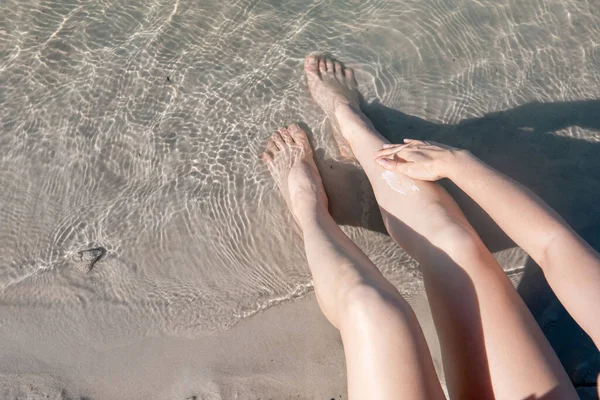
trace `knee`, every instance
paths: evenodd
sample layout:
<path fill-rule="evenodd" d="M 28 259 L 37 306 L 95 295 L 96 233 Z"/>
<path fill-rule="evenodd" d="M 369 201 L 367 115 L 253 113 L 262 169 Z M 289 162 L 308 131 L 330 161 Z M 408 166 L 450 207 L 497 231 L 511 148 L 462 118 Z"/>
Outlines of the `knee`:
<path fill-rule="evenodd" d="M 458 257 L 478 257 L 483 255 L 486 249 L 485 246 L 475 231 L 471 228 L 457 222 L 451 222 L 438 231 L 432 242 L 433 245 L 447 254 L 454 259 Z"/>
<path fill-rule="evenodd" d="M 339 327 L 343 337 L 349 332 L 377 340 L 376 338 L 389 337 L 391 331 L 396 338 L 399 334 L 409 340 L 415 340 L 415 334 L 420 329 L 418 321 L 411 307 L 395 289 L 391 292 L 386 289 L 370 285 L 360 285 L 348 292 L 343 311 L 340 315 L 339 322 Z"/>
<path fill-rule="evenodd" d="M 347 291 L 344 295 L 342 302 L 343 312 L 344 316 L 355 321 L 358 319 L 362 321 L 371 319 L 376 316 L 389 315 L 397 312 L 404 307 L 404 300 L 394 287 L 390 284 L 391 288 L 383 287 L 379 285 L 367 283 L 360 283 Z"/>

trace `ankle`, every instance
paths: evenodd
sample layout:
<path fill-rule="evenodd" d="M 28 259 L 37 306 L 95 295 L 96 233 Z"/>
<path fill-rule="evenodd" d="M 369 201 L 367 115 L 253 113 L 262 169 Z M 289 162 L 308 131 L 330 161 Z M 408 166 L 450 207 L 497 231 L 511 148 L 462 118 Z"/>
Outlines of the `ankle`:
<path fill-rule="evenodd" d="M 359 108 L 347 102 L 343 102 L 338 104 L 337 104 L 334 110 L 335 117 L 339 120 L 342 119 L 354 118 L 358 115 L 362 113 Z"/>
<path fill-rule="evenodd" d="M 342 135 L 346 140 L 350 140 L 355 133 L 367 130 L 374 131 L 374 128 L 371 122 L 367 117 L 360 109 L 351 104 L 344 104 L 337 107 L 335 111 L 335 116 Z"/>
<path fill-rule="evenodd" d="M 317 203 L 305 204 L 300 207 L 295 207 L 294 214 L 302 231 L 306 232 L 310 230 L 310 228 L 321 223 L 326 219 L 331 217 L 327 205 L 318 201 Z"/>

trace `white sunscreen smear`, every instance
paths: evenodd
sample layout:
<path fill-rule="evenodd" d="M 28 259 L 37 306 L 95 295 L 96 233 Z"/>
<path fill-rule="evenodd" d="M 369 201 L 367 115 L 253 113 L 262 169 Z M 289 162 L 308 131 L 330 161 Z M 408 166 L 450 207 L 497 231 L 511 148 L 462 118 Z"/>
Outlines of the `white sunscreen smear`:
<path fill-rule="evenodd" d="M 382 177 L 393 190 L 400 193 L 405 195 L 411 191 L 421 191 L 416 185 L 413 180 L 409 178 L 404 175 L 398 174 L 388 170 L 386 170 L 382 173 Z"/>

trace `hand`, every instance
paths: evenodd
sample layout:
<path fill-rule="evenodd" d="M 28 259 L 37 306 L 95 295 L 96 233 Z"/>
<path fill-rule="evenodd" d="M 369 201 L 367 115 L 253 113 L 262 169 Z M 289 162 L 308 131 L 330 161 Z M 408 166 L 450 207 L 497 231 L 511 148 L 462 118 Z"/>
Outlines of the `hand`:
<path fill-rule="evenodd" d="M 375 162 L 384 168 L 391 171 L 400 172 L 414 179 L 429 181 L 435 181 L 447 177 L 457 154 L 461 151 L 455 148 L 434 142 L 428 142 L 409 139 L 405 139 L 403 144 L 387 144 L 375 154 Z"/>

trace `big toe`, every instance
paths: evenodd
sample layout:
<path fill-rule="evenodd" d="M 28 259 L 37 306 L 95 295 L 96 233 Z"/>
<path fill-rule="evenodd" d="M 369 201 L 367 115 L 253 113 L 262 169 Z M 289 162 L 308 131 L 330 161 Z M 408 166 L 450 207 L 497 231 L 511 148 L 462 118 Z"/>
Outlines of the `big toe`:
<path fill-rule="evenodd" d="M 305 62 L 304 68 L 307 75 L 308 76 L 317 76 L 318 74 L 318 70 L 319 60 L 317 56 L 315 55 L 310 55 L 306 57 Z"/>
<path fill-rule="evenodd" d="M 291 135 L 296 143 L 301 145 L 307 150 L 311 150 L 310 146 L 306 132 L 296 124 L 291 124 L 288 128 L 291 134 Z"/>
<path fill-rule="evenodd" d="M 300 128 L 298 124 L 294 123 L 288 126 L 288 129 L 291 134 L 293 138 L 299 137 L 299 135 L 305 134 L 303 130 Z"/>

